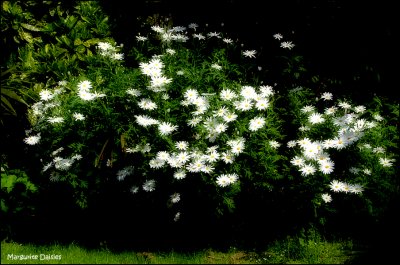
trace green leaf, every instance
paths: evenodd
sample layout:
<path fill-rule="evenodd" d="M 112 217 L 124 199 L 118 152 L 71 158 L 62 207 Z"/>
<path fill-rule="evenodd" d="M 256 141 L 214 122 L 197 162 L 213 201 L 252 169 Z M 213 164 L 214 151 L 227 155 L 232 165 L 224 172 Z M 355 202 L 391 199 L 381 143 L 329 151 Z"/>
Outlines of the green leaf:
<path fill-rule="evenodd" d="M 49 53 L 50 45 L 51 44 L 46 44 L 45 47 L 45 53 L 48 54 Z"/>
<path fill-rule="evenodd" d="M 84 46 L 89 48 L 91 45 L 97 44 L 100 40 L 97 38 L 93 38 L 95 39 L 90 39 L 84 42 L 83 44 Z"/>
<path fill-rule="evenodd" d="M 20 42 L 18 38 L 16 37 L 18 36 L 13 36 L 14 41 L 19 44 Z"/>
<path fill-rule="evenodd" d="M 26 105 L 28 105 L 20 96 L 13 91 L 12 90 L 3 88 L 2 90 L 1 88 L 1 92 L 2 96 L 4 95 L 17 101 Z"/>
<path fill-rule="evenodd" d="M 74 45 L 77 46 L 81 45 L 83 42 L 78 38 L 74 40 Z"/>
<path fill-rule="evenodd" d="M 3 108 L 8 112 L 15 116 L 16 116 L 16 112 L 14 108 L 13 108 L 11 104 L 6 98 L 2 96 L 1 98 L 2 104 L 1 103 L 2 108 Z"/>
<path fill-rule="evenodd" d="M 33 183 L 26 181 L 26 190 L 29 191 L 33 192 L 33 193 L 37 191 L 37 188 Z"/>
<path fill-rule="evenodd" d="M 2 174 L 1 177 L 1 189 L 6 188 L 6 189 L 9 194 L 12 190 L 14 186 L 17 181 L 17 177 L 16 175 L 12 175 Z"/>
<path fill-rule="evenodd" d="M 64 21 L 65 25 L 70 29 L 71 29 L 77 24 L 75 23 L 79 20 L 74 16 L 68 16 Z"/>
<path fill-rule="evenodd" d="M 19 31 L 19 34 L 21 38 L 22 39 L 26 40 L 28 43 L 32 43 L 33 42 L 33 38 L 31 34 L 27 32 L 23 31 Z"/>
<path fill-rule="evenodd" d="M 4 200 L 2 198 L 0 204 L 1 202 L 1 211 L 4 212 L 8 212 L 8 208 L 9 209 Z"/>
<path fill-rule="evenodd" d="M 21 26 L 24 27 L 24 28 L 29 30 L 39 32 L 37 31 L 41 31 L 43 30 L 35 26 L 29 24 L 23 23 L 21 23 Z"/>
<path fill-rule="evenodd" d="M 81 45 L 77 47 L 76 46 L 75 51 L 79 54 L 81 54 L 85 52 L 86 50 L 86 48 L 82 45 Z"/>
<path fill-rule="evenodd" d="M 10 8 L 10 4 L 9 1 L 4 1 L 2 4 L 2 8 L 5 12 L 9 12 Z"/>

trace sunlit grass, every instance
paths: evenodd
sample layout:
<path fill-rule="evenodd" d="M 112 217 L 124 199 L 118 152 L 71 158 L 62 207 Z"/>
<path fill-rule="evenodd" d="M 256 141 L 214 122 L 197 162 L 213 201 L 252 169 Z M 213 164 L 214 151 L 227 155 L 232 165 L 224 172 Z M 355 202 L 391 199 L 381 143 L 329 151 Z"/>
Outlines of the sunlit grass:
<path fill-rule="evenodd" d="M 289 237 L 283 240 L 276 241 L 267 246 L 264 251 L 246 251 L 234 248 L 227 251 L 219 251 L 207 249 L 192 252 L 166 251 L 152 251 L 144 252 L 126 251 L 118 253 L 105 249 L 88 250 L 76 244 L 71 244 L 66 246 L 54 244 L 55 245 L 41 246 L 29 244 L 24 245 L 16 243 L 1 243 L 1 263 L 4 264 L 341 264 L 349 262 L 352 257 L 346 254 L 353 246 L 351 240 L 332 242 L 325 241 L 317 237 L 306 238 L 298 237 Z M 31 259 L 20 260 L 11 258 L 11 255 L 16 256 L 24 255 L 26 257 L 30 255 Z M 47 261 L 45 255 L 49 256 L 54 258 Z M 37 260 L 31 258 L 37 254 Z"/>

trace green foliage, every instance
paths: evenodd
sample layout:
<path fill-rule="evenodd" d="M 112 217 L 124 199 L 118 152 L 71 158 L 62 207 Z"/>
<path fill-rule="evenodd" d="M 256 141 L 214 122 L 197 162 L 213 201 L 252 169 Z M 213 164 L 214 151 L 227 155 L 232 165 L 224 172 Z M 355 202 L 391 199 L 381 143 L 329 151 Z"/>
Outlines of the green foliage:
<path fill-rule="evenodd" d="M 8 166 L 6 164 L 2 164 L 1 169 L 1 189 L 5 196 L 2 196 L 1 203 L 1 211 L 4 213 L 10 213 L 15 214 L 23 211 L 32 210 L 34 206 L 28 202 L 31 198 L 32 194 L 36 193 L 38 189 L 37 189 L 36 185 L 31 182 L 29 178 L 24 171 L 17 169 L 8 169 Z"/>
<path fill-rule="evenodd" d="M 4 51 L 7 56 L 2 58 L 2 75 L 1 106 L 3 111 L 16 116 L 15 101 L 25 104 L 26 101 L 32 102 L 32 94 L 37 93 L 39 87 L 43 87 L 47 83 L 55 83 L 54 79 L 61 80 L 69 75 L 75 75 L 80 68 L 85 68 L 85 61 L 94 51 L 93 46 L 102 39 L 107 39 L 110 33 L 110 27 L 108 23 L 108 17 L 104 15 L 97 2 L 93 1 L 77 1 L 73 11 L 64 8 L 62 2 L 44 1 L 40 3 L 36 1 L 2 1 L 2 7 L 1 20 Z M 11 75 L 6 76 L 10 71 Z"/>
<path fill-rule="evenodd" d="M 9 73 L 12 69 L 10 69 L 6 71 L 1 73 L 1 107 L 4 112 L 3 115 L 11 115 L 16 116 L 17 114 L 13 103 L 11 102 L 21 103 L 25 105 L 28 105 L 23 98 L 24 93 L 23 90 L 19 89 L 23 80 L 9 79 L 8 80 L 4 78 L 5 75 Z M 2 124 L 3 123 L 3 119 L 1 119 Z"/>
<path fill-rule="evenodd" d="M 284 239 L 275 241 L 268 246 L 268 250 L 263 252 L 258 258 L 262 263 L 271 264 L 342 264 L 351 261 L 352 258 L 345 254 L 353 250 L 353 244 L 351 240 L 330 242 L 325 239 L 314 229 L 309 229 L 308 231 L 304 230 L 296 236 L 289 236 Z"/>

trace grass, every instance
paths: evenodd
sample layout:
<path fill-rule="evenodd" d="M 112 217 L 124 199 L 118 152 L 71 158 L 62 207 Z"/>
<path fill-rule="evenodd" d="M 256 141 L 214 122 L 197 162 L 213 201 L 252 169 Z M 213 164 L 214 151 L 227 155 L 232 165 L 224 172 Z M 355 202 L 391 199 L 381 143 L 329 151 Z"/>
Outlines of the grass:
<path fill-rule="evenodd" d="M 1 242 L 1 263 L 4 264 L 342 264 L 350 262 L 354 257 L 350 254 L 353 248 L 352 240 L 332 242 L 324 241 L 317 235 L 303 237 L 288 237 L 282 240 L 276 241 L 267 246 L 265 250 L 261 251 L 245 251 L 233 248 L 228 251 L 217 251 L 209 249 L 199 251 L 183 253 L 175 251 L 163 252 L 144 252 L 126 251 L 118 253 L 105 249 L 89 250 L 75 244 L 71 244 L 66 246 L 57 244 L 45 246 L 27 244 L 23 245 L 15 242 L 11 243 Z M 12 258 L 21 255 L 28 256 L 32 259 L 17 260 Z M 36 254 L 37 259 L 33 260 Z M 47 260 L 44 258 L 53 258 Z"/>

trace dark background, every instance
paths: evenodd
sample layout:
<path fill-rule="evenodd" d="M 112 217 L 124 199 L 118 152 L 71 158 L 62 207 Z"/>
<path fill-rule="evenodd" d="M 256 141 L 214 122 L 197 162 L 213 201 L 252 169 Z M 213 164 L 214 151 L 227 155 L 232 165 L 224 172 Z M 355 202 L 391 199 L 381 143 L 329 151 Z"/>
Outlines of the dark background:
<path fill-rule="evenodd" d="M 210 29 L 222 29 L 231 36 L 237 36 L 251 49 L 266 45 L 271 42 L 272 34 L 279 33 L 289 37 L 296 45 L 296 51 L 305 58 L 309 72 L 341 80 L 343 85 L 341 89 L 354 91 L 361 96 L 377 94 L 384 95 L 393 95 L 393 84 L 395 84 L 397 52 L 395 48 L 395 12 L 394 1 L 314 0 L 285 0 L 273 1 L 251 0 L 213 0 L 191 1 L 174 0 L 142 1 L 102 0 L 102 5 L 116 26 L 114 32 L 116 40 L 125 43 L 131 43 L 140 28 L 137 18 L 157 14 L 173 17 L 174 26 L 186 26 L 192 22 L 203 26 L 207 23 Z M 224 22 L 224 27 L 219 26 Z"/>

